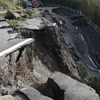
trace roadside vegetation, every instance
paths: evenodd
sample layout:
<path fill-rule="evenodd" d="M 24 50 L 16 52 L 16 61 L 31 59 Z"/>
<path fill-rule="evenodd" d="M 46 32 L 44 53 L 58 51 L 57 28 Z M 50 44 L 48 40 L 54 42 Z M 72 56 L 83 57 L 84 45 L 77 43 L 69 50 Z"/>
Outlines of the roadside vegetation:
<path fill-rule="evenodd" d="M 88 75 L 88 69 L 83 64 L 79 64 L 79 68 L 78 68 L 79 74 L 83 80 L 84 83 L 85 83 L 94 89 L 99 95 L 100 96 L 100 78 L 99 77 L 93 76 L 92 78 L 91 76 Z M 85 81 L 85 79 L 88 79 L 88 81 L 87 80 Z M 84 78 L 86 78 L 84 79 Z"/>
<path fill-rule="evenodd" d="M 0 0 L 0 10 L 7 9 L 22 9 L 22 7 L 18 6 L 17 7 L 18 1 L 16 0 Z"/>
<path fill-rule="evenodd" d="M 90 76 L 88 85 L 91 86 L 95 91 L 96 89 L 96 91 L 99 95 L 100 97 L 100 78 L 98 77 L 91 77 Z"/>
<path fill-rule="evenodd" d="M 7 20 L 8 23 L 12 26 L 19 26 L 20 22 L 20 21 L 16 19 L 11 19 L 13 20 Z"/>
<path fill-rule="evenodd" d="M 47 4 L 48 4 L 52 3 L 50 4 L 54 3 L 52 4 L 63 5 L 68 7 L 72 7 L 73 8 L 82 10 L 82 11 L 85 15 L 89 17 L 89 19 L 90 19 L 97 24 L 100 25 L 100 0 L 47 0 Z"/>
<path fill-rule="evenodd" d="M 88 71 L 86 67 L 82 64 L 80 64 L 80 67 L 85 77 L 88 77 Z"/>
<path fill-rule="evenodd" d="M 6 19 L 7 22 L 13 27 L 20 26 L 20 22 L 26 20 L 27 18 L 31 18 L 32 17 L 32 13 L 37 12 L 39 10 L 37 9 L 23 9 L 22 11 L 18 13 L 20 16 L 20 18 L 18 18 Z"/>

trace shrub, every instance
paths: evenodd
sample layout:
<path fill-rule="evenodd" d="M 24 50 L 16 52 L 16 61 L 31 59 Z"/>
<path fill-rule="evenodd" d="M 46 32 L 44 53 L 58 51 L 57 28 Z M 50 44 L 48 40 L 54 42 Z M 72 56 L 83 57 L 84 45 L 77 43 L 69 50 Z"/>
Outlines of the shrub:
<path fill-rule="evenodd" d="M 4 8 L 2 9 L 8 9 L 6 8 L 12 9 L 16 9 L 17 3 L 19 1 L 15 0 L 0 0 L 0 7 Z"/>
<path fill-rule="evenodd" d="M 91 86 L 95 91 L 96 89 L 96 91 L 99 95 L 100 97 L 100 78 L 95 76 L 94 77 L 90 77 L 89 80 L 89 81 L 88 85 Z"/>
<path fill-rule="evenodd" d="M 80 64 L 81 69 L 83 72 L 85 77 L 89 76 L 88 75 L 88 71 L 86 67 L 82 64 Z"/>
<path fill-rule="evenodd" d="M 47 0 L 47 3 L 50 4 L 55 4 L 62 5 L 70 7 L 77 9 L 83 10 L 82 11 L 82 12 L 97 24 L 99 25 L 100 23 L 97 22 L 100 22 L 100 12 L 99 14 L 100 10 L 100 0 Z"/>

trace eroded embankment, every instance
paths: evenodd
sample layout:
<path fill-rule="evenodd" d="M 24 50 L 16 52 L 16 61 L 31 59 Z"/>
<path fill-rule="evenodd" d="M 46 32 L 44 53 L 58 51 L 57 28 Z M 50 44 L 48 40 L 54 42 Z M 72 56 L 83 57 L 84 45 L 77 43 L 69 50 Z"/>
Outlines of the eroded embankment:
<path fill-rule="evenodd" d="M 51 22 L 57 23 L 52 25 L 46 25 L 46 27 L 40 30 L 32 29 L 25 28 L 19 27 L 21 28 L 15 28 L 11 31 L 9 31 L 10 34 L 14 32 L 18 32 L 21 34 L 18 37 L 25 39 L 28 38 L 33 38 L 34 40 L 35 41 L 30 44 L 26 45 L 7 55 L 6 55 L 5 59 L 6 61 L 5 65 L 1 67 L 0 77 L 0 81 L 1 85 L 0 90 L 1 95 L 10 94 L 14 94 L 15 91 L 23 88 L 30 87 L 34 87 L 36 88 L 44 94 L 48 96 L 50 92 L 50 97 L 51 97 L 56 100 L 60 99 L 58 97 L 62 98 L 60 100 L 67 100 L 65 99 L 64 98 L 64 91 L 66 91 L 67 90 L 62 90 L 62 88 L 59 90 L 61 94 L 54 93 L 55 90 L 47 90 L 48 93 L 45 92 L 46 86 L 45 84 L 50 76 L 56 71 L 64 73 L 78 80 L 83 82 L 84 80 L 87 81 L 87 75 L 85 75 L 85 73 L 84 68 L 80 68 L 80 63 L 84 65 L 86 65 L 84 63 L 91 65 L 91 62 L 84 58 L 87 58 L 88 44 L 85 42 L 83 43 L 82 37 L 75 28 L 69 20 L 68 17 L 65 12 L 62 12 L 62 16 L 55 13 L 54 12 L 50 13 L 47 11 L 42 13 L 42 21 L 45 17 L 45 23 L 48 24 L 49 20 Z M 66 17 L 62 17 L 63 14 Z M 82 49 L 86 47 L 86 50 Z"/>
<path fill-rule="evenodd" d="M 1 76 L 1 81 L 0 81 L 2 85 L 1 90 L 1 94 L 9 94 L 18 89 L 29 86 L 37 86 L 41 84 L 46 82 L 48 78 L 53 72 L 58 71 L 63 72 L 73 77 L 78 79 L 79 78 L 75 63 L 66 47 L 64 47 L 62 43 L 62 46 L 59 39 L 60 38 L 58 34 L 59 32 L 57 28 L 58 27 L 48 27 L 43 30 L 39 31 L 30 30 L 25 30 L 21 33 L 24 38 L 26 38 L 30 37 L 30 38 L 34 37 L 35 41 L 32 43 L 21 48 L 6 56 L 6 65 L 2 66 L 1 73 L 0 78 Z M 28 31 L 28 35 L 27 32 L 27 31 Z M 24 35 L 23 33 L 24 31 Z"/>

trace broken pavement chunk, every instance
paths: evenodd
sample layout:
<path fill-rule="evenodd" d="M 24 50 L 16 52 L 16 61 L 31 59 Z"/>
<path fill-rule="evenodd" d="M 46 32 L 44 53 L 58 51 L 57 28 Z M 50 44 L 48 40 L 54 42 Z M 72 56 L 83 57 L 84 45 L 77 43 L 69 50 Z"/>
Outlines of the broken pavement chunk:
<path fill-rule="evenodd" d="M 6 17 L 5 18 L 9 19 L 20 18 L 21 16 L 17 13 L 13 12 L 10 10 L 8 10 L 6 14 Z"/>
<path fill-rule="evenodd" d="M 54 73 L 48 80 L 48 88 L 52 88 L 52 90 L 53 90 L 56 97 L 59 98 L 60 98 L 60 97 L 65 99 L 63 100 L 100 100 L 100 96 L 99 98 L 98 94 L 95 93 L 95 90 L 88 86 L 75 80 L 68 76 L 62 73 L 58 72 L 56 73 Z M 65 97 L 62 97 L 63 95 Z M 58 99 L 60 100 L 62 99 Z"/>
<path fill-rule="evenodd" d="M 22 94 L 22 97 L 23 97 L 22 93 L 23 94 L 27 96 L 29 99 L 30 100 L 54 100 L 46 96 L 44 96 L 38 91 L 34 88 L 30 87 L 31 88 L 25 88 L 18 92 L 18 94 L 14 97 L 18 97 L 20 94 L 20 98 Z M 21 99 L 23 100 L 25 99 Z"/>
<path fill-rule="evenodd" d="M 20 28 L 24 28 L 34 30 L 40 30 L 44 29 L 47 25 L 43 22 L 41 18 L 36 18 L 38 19 L 32 18 L 34 19 L 28 19 L 25 21 L 20 23 L 20 26 L 23 26 Z"/>

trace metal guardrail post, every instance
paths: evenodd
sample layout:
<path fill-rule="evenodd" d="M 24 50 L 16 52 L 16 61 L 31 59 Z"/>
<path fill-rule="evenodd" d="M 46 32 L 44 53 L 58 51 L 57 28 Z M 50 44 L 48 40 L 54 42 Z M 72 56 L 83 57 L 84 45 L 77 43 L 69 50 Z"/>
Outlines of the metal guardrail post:
<path fill-rule="evenodd" d="M 81 9 L 80 11 L 80 15 L 82 15 Z"/>

